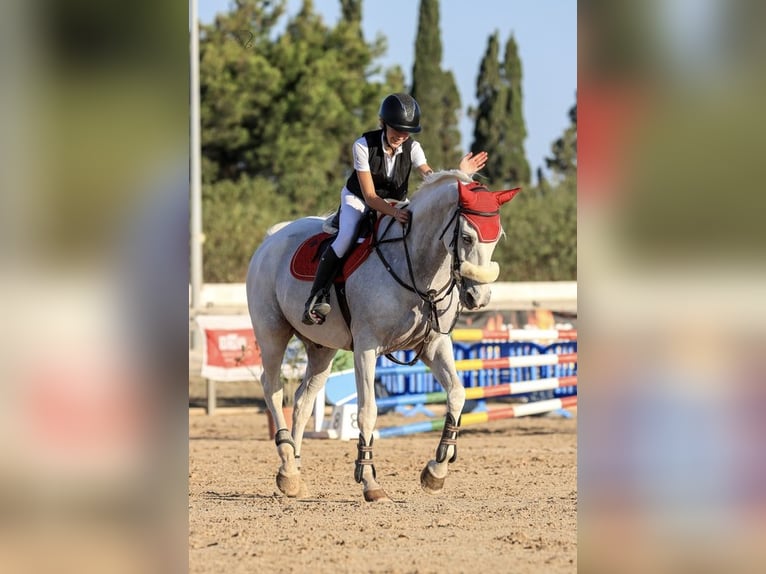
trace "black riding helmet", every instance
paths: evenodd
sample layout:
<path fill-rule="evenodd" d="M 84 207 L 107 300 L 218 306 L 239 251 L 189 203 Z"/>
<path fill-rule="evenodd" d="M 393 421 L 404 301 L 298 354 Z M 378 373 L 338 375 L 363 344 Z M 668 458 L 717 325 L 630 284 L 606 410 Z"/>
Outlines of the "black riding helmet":
<path fill-rule="evenodd" d="M 388 96 L 384 99 L 380 107 L 379 116 L 384 123 L 389 126 L 398 131 L 404 131 L 412 133 L 419 133 L 422 129 L 420 125 L 420 109 L 418 104 L 414 98 L 408 94 L 402 93 L 396 93 Z"/>

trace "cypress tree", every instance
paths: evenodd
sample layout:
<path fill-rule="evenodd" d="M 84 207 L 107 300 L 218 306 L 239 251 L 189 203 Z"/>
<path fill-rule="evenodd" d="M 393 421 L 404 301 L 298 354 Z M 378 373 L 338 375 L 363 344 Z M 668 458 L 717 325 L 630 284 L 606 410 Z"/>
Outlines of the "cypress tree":
<path fill-rule="evenodd" d="M 341 0 L 342 17 L 343 21 L 351 23 L 361 24 L 362 14 L 362 0 Z"/>
<path fill-rule="evenodd" d="M 558 180 L 576 177 L 577 171 L 577 107 L 576 103 L 569 111 L 570 124 L 561 136 L 551 146 L 552 157 L 545 157 L 546 165 L 553 173 Z"/>
<path fill-rule="evenodd" d="M 530 183 L 530 167 L 525 155 L 524 142 L 527 136 L 522 106 L 522 68 L 515 39 L 512 34 L 505 45 L 504 74 L 504 82 L 507 95 L 505 99 L 507 124 L 509 129 L 503 133 L 505 140 L 504 150 L 509 166 L 506 179 L 503 183 L 513 185 Z"/>
<path fill-rule="evenodd" d="M 498 58 L 499 52 L 499 34 L 497 31 L 488 39 L 487 48 L 481 63 L 476 88 L 477 107 L 471 110 L 474 121 L 474 140 L 471 147 L 472 152 L 488 151 L 489 156 L 488 161 L 482 173 L 489 181 L 493 185 L 501 181 L 504 172 L 503 159 L 503 151 L 501 146 L 503 125 L 500 121 L 504 118 L 503 107 L 504 90 L 502 88 Z"/>
<path fill-rule="evenodd" d="M 490 181 L 491 185 L 499 187 L 528 184 L 530 180 L 530 168 L 525 156 L 524 145 L 526 130 L 522 108 L 521 65 L 515 40 L 512 35 L 505 46 L 505 57 L 501 65 L 499 58 L 499 34 L 497 30 L 489 39 L 486 51 L 482 61 L 478 78 L 476 95 L 478 102 L 477 108 L 470 110 L 475 120 L 474 139 L 471 149 L 474 153 L 484 150 L 488 152 L 489 158 L 483 173 Z"/>
<path fill-rule="evenodd" d="M 458 90 L 452 74 L 441 69 L 442 51 L 439 23 L 439 0 L 421 0 L 413 69 L 413 79 L 411 93 L 421 107 L 421 123 L 423 130 L 417 137 L 424 149 L 430 165 L 435 169 L 454 167 L 459 154 L 458 114 L 461 106 Z"/>

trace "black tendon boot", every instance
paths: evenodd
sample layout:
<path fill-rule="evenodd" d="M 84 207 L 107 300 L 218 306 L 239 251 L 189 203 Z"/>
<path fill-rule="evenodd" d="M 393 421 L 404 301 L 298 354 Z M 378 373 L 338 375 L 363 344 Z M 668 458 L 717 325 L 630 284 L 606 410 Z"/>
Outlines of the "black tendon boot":
<path fill-rule="evenodd" d="M 302 322 L 307 325 L 320 324 L 324 323 L 326 316 L 330 313 L 331 308 L 328 302 L 329 294 L 329 289 L 341 266 L 341 260 L 336 254 L 332 247 L 328 246 L 321 257 L 309 298 L 306 303 Z"/>

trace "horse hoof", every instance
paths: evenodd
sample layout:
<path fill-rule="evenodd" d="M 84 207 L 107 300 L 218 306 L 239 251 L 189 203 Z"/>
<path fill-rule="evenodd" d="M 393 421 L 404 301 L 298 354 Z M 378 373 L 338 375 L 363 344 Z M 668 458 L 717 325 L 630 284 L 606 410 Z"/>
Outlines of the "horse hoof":
<path fill-rule="evenodd" d="M 289 497 L 297 497 L 301 492 L 301 486 L 305 487 L 301 479 L 299 474 L 290 475 L 286 475 L 279 471 L 276 476 L 276 480 L 277 486 L 282 493 Z"/>
<path fill-rule="evenodd" d="M 427 464 L 421 473 L 420 478 L 421 487 L 427 494 L 434 494 L 440 491 L 444 487 L 445 478 L 439 478 L 434 476 Z"/>
<path fill-rule="evenodd" d="M 370 502 L 392 502 L 392 501 L 385 491 L 384 489 L 375 489 L 373 490 L 365 491 L 364 494 L 365 501 Z"/>

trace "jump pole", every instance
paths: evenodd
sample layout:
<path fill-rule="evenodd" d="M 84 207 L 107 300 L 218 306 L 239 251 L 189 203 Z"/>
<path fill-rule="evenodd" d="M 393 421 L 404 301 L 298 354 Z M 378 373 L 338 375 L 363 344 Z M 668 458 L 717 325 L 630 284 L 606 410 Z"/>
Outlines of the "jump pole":
<path fill-rule="evenodd" d="M 573 396 L 533 402 L 495 409 L 489 411 L 476 413 L 467 413 L 461 416 L 461 427 L 484 423 L 489 421 L 533 415 L 577 406 L 577 396 Z M 427 421 L 399 426 L 383 428 L 373 432 L 374 438 L 383 438 L 406 435 L 415 433 L 442 430 L 444 426 L 444 418 L 439 420 Z"/>
<path fill-rule="evenodd" d="M 454 329 L 452 333 L 452 340 L 460 342 L 497 341 L 524 341 L 547 340 L 577 340 L 577 330 L 573 329 L 560 330 L 554 329 L 521 329 L 499 330 L 473 329 Z"/>

